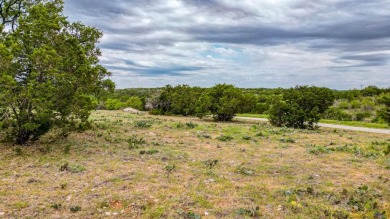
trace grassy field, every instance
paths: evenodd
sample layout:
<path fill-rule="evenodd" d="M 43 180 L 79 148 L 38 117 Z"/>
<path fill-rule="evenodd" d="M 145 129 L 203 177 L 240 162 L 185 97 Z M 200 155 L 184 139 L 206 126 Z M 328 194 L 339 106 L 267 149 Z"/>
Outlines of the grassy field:
<path fill-rule="evenodd" d="M 252 121 L 219 123 L 194 118 L 136 115 L 118 111 L 97 111 L 92 116 L 94 128 L 82 133 L 73 133 L 66 139 L 59 139 L 54 131 L 30 147 L 19 147 L 4 143 L 0 144 L 0 218 L 104 218 L 108 217 L 127 218 L 388 218 L 390 214 L 390 135 L 323 129 L 315 131 L 275 128 L 266 123 Z"/>

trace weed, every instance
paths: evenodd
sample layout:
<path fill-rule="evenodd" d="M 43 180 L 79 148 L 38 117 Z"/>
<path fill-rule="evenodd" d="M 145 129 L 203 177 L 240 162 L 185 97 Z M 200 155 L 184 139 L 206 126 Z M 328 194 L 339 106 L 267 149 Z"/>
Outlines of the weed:
<path fill-rule="evenodd" d="M 245 167 L 241 165 L 237 168 L 236 172 L 237 172 L 241 174 L 250 176 L 255 175 L 255 171 L 252 169 Z"/>
<path fill-rule="evenodd" d="M 50 207 L 57 210 L 61 208 L 62 206 L 62 204 L 54 203 L 56 204 L 52 204 Z"/>
<path fill-rule="evenodd" d="M 261 209 L 257 206 L 258 207 L 248 208 L 241 208 L 236 211 L 236 214 L 243 216 L 257 217 L 260 216 L 259 210 Z"/>
<path fill-rule="evenodd" d="M 133 136 L 131 137 L 127 140 L 127 141 L 129 145 L 128 146 L 129 149 L 137 149 L 140 147 L 138 146 L 146 143 L 146 142 L 142 137 L 140 138 L 136 137 L 138 136 Z"/>
<path fill-rule="evenodd" d="M 249 136 L 243 136 L 242 139 L 245 140 L 250 140 L 253 139 Z"/>
<path fill-rule="evenodd" d="M 202 138 L 211 139 L 211 137 L 208 133 L 202 132 L 197 132 L 197 137 Z"/>
<path fill-rule="evenodd" d="M 52 150 L 52 146 L 48 144 L 46 145 L 42 148 L 38 149 L 43 153 L 46 154 L 51 152 Z"/>
<path fill-rule="evenodd" d="M 179 129 L 184 127 L 184 124 L 181 122 L 176 123 L 174 124 L 174 128 L 175 128 Z"/>
<path fill-rule="evenodd" d="M 69 184 L 65 183 L 62 183 L 60 186 L 63 191 L 67 186 Z"/>
<path fill-rule="evenodd" d="M 330 153 L 331 150 L 328 150 L 330 149 L 324 146 L 314 146 L 314 147 L 309 149 L 308 152 L 311 154 L 319 155 L 320 154 Z"/>
<path fill-rule="evenodd" d="M 67 171 L 73 173 L 77 173 L 85 171 L 86 169 L 85 167 L 78 164 L 73 165 L 69 165 L 69 163 L 66 163 L 62 165 L 61 164 L 60 171 Z"/>
<path fill-rule="evenodd" d="M 176 169 L 176 167 L 173 163 L 172 165 L 168 165 L 164 167 L 164 171 L 165 170 L 167 174 L 167 178 L 169 178 L 170 174 Z"/>
<path fill-rule="evenodd" d="M 20 210 L 21 209 L 29 207 L 29 204 L 26 202 L 16 202 L 13 204 L 15 208 Z"/>
<path fill-rule="evenodd" d="M 229 141 L 233 140 L 234 138 L 230 136 L 224 135 L 220 135 L 222 136 L 217 137 L 218 140 L 226 142 Z"/>
<path fill-rule="evenodd" d="M 143 154 L 152 155 L 158 153 L 159 151 L 155 149 L 150 149 L 152 150 L 148 150 L 144 151 L 146 150 L 141 150 L 140 153 L 140 155 L 145 155 Z"/>
<path fill-rule="evenodd" d="M 196 127 L 197 126 L 199 126 L 197 124 L 190 122 L 189 123 L 185 123 L 185 124 L 187 127 L 188 128 L 192 129 Z"/>
<path fill-rule="evenodd" d="M 135 121 L 134 124 L 135 127 L 140 128 L 150 128 L 152 126 L 152 122 L 148 120 L 138 120 L 140 121 Z"/>
<path fill-rule="evenodd" d="M 290 138 L 285 138 L 287 139 L 283 138 L 278 140 L 281 142 L 286 143 L 295 143 L 296 141 L 294 139 Z"/>
<path fill-rule="evenodd" d="M 209 169 L 211 169 L 216 166 L 216 165 L 218 162 L 218 160 L 216 159 L 210 159 L 203 162 Z"/>
<path fill-rule="evenodd" d="M 65 145 L 63 152 L 65 154 L 70 154 L 71 144 L 66 144 L 68 145 Z"/>
<path fill-rule="evenodd" d="M 19 156 L 23 155 L 23 151 L 21 147 L 16 147 L 15 149 L 14 147 L 14 152 L 15 152 L 17 156 Z"/>
<path fill-rule="evenodd" d="M 70 206 L 70 211 L 73 213 L 75 213 L 81 210 L 81 207 L 79 206 L 72 206 L 71 208 Z"/>

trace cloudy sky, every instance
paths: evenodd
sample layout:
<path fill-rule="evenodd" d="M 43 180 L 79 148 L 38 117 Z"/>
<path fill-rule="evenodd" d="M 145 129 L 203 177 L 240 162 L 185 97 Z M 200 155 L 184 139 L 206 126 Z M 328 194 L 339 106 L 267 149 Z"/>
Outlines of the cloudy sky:
<path fill-rule="evenodd" d="M 338 89 L 360 88 L 360 86 L 375 85 L 381 87 L 390 87 L 390 0 L 239 0 L 65 0 L 65 14 L 71 21 L 80 21 L 88 25 L 96 27 L 104 32 L 104 36 L 101 40 L 99 46 L 102 50 L 101 63 L 113 73 L 112 80 L 116 82 L 118 88 L 137 87 L 158 87 L 166 85 L 186 84 L 207 87 L 212 86 L 216 83 L 230 83 L 242 87 L 289 87 L 297 85 L 310 85 L 323 86 Z"/>

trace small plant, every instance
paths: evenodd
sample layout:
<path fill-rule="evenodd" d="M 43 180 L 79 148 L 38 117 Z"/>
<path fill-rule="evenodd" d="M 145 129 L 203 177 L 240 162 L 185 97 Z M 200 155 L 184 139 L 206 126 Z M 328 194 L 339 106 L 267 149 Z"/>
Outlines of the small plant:
<path fill-rule="evenodd" d="M 188 212 L 187 214 L 187 218 L 192 219 L 201 219 L 201 216 L 199 214 L 192 212 Z"/>
<path fill-rule="evenodd" d="M 23 151 L 21 147 L 16 147 L 15 149 L 14 147 L 14 152 L 15 152 L 17 156 L 19 156 L 23 155 Z"/>
<path fill-rule="evenodd" d="M 63 191 L 67 186 L 69 184 L 65 183 L 62 183 L 60 186 Z"/>
<path fill-rule="evenodd" d="M 202 132 L 198 132 L 197 135 L 197 137 L 202 138 L 211 139 L 211 137 L 208 133 Z"/>
<path fill-rule="evenodd" d="M 241 165 L 237 168 L 236 172 L 240 173 L 241 174 L 251 176 L 255 174 L 255 171 L 249 168 L 245 167 Z"/>
<path fill-rule="evenodd" d="M 73 173 L 77 173 L 85 171 L 86 169 L 85 167 L 78 164 L 73 165 L 69 165 L 68 161 L 67 163 L 66 163 L 62 165 L 61 164 L 60 171 L 65 171 Z"/>
<path fill-rule="evenodd" d="M 320 155 L 318 154 L 330 153 L 331 151 L 330 149 L 324 146 L 314 146 L 314 147 L 309 149 L 308 152 L 311 154 Z"/>
<path fill-rule="evenodd" d="M 79 206 L 72 206 L 71 208 L 70 206 L 70 211 L 73 213 L 75 213 L 81 210 L 81 207 Z"/>
<path fill-rule="evenodd" d="M 261 209 L 257 206 L 258 207 L 248 208 L 241 208 L 236 211 L 237 214 L 240 215 L 245 216 L 256 217 L 260 216 L 259 210 Z"/>
<path fill-rule="evenodd" d="M 242 139 L 245 140 L 250 140 L 253 139 L 249 136 L 243 136 Z"/>
<path fill-rule="evenodd" d="M 211 169 L 216 166 L 216 165 L 218 162 L 218 160 L 214 159 L 210 159 L 203 162 L 209 169 Z"/>
<path fill-rule="evenodd" d="M 283 138 L 278 140 L 281 142 L 286 143 L 295 143 L 296 141 L 295 140 L 291 138 L 288 138 L 286 139 Z"/>
<path fill-rule="evenodd" d="M 86 169 L 84 166 L 76 164 L 77 165 L 72 165 L 69 170 L 69 172 L 73 173 L 77 173 L 85 171 Z"/>
<path fill-rule="evenodd" d="M 220 135 L 222 136 L 217 137 L 218 140 L 226 142 L 229 141 L 233 140 L 234 138 L 230 136 L 224 135 Z"/>
<path fill-rule="evenodd" d="M 70 154 L 71 144 L 67 144 L 66 146 L 65 144 L 64 151 L 63 150 L 64 154 Z"/>
<path fill-rule="evenodd" d="M 20 210 L 21 209 L 29 207 L 29 204 L 26 202 L 17 202 L 13 204 L 15 208 Z"/>
<path fill-rule="evenodd" d="M 63 206 L 61 204 L 55 203 L 56 204 L 52 204 L 50 207 L 57 210 L 61 208 Z"/>
<path fill-rule="evenodd" d="M 194 128 L 199 125 L 196 124 L 191 122 L 185 124 L 187 128 L 193 129 Z"/>
<path fill-rule="evenodd" d="M 140 121 L 135 121 L 134 124 L 135 127 L 140 128 L 150 128 L 152 125 L 151 121 L 145 120 L 138 120 Z"/>
<path fill-rule="evenodd" d="M 178 129 L 185 127 L 184 126 L 182 122 L 177 122 L 179 123 L 175 123 L 173 127 L 175 128 L 179 128 Z"/>
<path fill-rule="evenodd" d="M 143 154 L 152 155 L 158 153 L 159 151 L 155 149 L 150 149 L 152 150 L 148 150 L 144 151 L 146 150 L 141 150 L 140 153 L 140 155 L 145 155 Z"/>
<path fill-rule="evenodd" d="M 164 167 L 164 171 L 165 170 L 167 174 L 167 178 L 169 178 L 170 174 L 176 169 L 176 167 L 173 163 L 172 165 L 168 165 Z"/>
<path fill-rule="evenodd" d="M 131 149 L 137 149 L 140 147 L 138 146 L 146 143 L 146 142 L 142 137 L 140 138 L 136 137 L 138 136 L 133 136 L 131 137 L 130 137 L 127 141 L 129 145 L 128 148 Z"/>

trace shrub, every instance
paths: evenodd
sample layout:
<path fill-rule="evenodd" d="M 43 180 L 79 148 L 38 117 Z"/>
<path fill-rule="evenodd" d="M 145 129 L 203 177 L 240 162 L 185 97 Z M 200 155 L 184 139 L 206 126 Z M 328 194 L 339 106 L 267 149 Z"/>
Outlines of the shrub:
<path fill-rule="evenodd" d="M 212 114 L 214 119 L 220 121 L 229 121 L 233 119 L 238 112 L 242 110 L 245 104 L 245 96 L 242 91 L 237 88 L 233 85 L 223 84 L 217 84 L 209 90 L 208 95 L 210 98 L 211 104 L 209 109 Z"/>
<path fill-rule="evenodd" d="M 333 107 L 330 108 L 324 112 L 323 117 L 325 119 L 337 120 L 342 121 L 352 121 L 352 115 L 346 112 L 345 112 L 339 108 Z"/>
<path fill-rule="evenodd" d="M 229 136 L 222 135 L 222 136 L 217 137 L 217 139 L 221 141 L 226 141 L 224 142 L 229 141 L 230 141 L 234 139 L 233 137 Z"/>
<path fill-rule="evenodd" d="M 317 123 L 324 112 L 333 104 L 334 98 L 333 93 L 330 89 L 326 88 L 313 87 L 303 86 L 297 86 L 297 87 L 286 90 L 281 100 L 276 100 L 269 110 L 269 118 L 272 125 L 279 126 L 283 126 L 297 128 L 314 128 L 315 124 Z"/>

